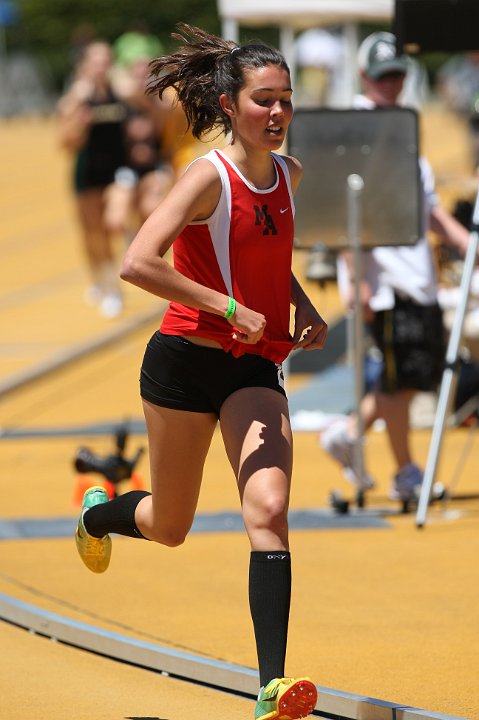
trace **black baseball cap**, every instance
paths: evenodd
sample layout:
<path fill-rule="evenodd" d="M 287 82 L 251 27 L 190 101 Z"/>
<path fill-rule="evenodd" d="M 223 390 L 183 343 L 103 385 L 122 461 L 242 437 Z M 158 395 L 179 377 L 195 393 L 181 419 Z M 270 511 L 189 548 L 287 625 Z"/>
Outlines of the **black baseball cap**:
<path fill-rule="evenodd" d="M 386 32 L 376 32 L 366 38 L 362 43 L 358 52 L 358 65 L 360 70 L 373 80 L 377 80 L 384 75 L 389 73 L 396 72 L 406 74 L 408 70 L 408 59 L 406 55 L 396 55 L 396 42 L 395 37 L 392 33 Z"/>

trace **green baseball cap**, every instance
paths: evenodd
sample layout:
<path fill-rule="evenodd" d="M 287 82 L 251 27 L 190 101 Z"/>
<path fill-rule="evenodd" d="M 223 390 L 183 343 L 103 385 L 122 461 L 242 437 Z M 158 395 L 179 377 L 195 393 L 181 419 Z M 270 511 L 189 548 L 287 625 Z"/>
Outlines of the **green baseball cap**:
<path fill-rule="evenodd" d="M 120 36 L 114 43 L 113 48 L 118 63 L 124 66 L 128 66 L 137 60 L 145 58 L 150 59 L 162 55 L 164 51 L 162 44 L 154 35 L 148 35 L 138 32 L 127 32 Z"/>

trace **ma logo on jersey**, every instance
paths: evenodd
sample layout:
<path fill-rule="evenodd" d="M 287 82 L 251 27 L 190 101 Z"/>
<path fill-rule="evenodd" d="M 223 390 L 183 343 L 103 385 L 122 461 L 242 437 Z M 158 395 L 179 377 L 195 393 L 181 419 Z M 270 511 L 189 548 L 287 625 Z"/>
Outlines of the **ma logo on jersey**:
<path fill-rule="evenodd" d="M 278 235 L 277 230 L 272 217 L 268 212 L 268 206 L 264 203 L 261 208 L 258 205 L 254 205 L 255 215 L 255 225 L 263 225 L 263 235 Z"/>

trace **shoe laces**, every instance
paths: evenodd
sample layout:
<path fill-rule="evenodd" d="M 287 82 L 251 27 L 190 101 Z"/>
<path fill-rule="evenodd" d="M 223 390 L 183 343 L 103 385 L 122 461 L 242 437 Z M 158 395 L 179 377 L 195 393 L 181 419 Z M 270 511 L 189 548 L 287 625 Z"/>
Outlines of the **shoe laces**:
<path fill-rule="evenodd" d="M 260 692 L 260 698 L 263 691 L 269 697 L 274 696 L 278 691 L 281 684 L 290 684 L 291 680 L 288 678 L 275 678 L 268 683 Z"/>

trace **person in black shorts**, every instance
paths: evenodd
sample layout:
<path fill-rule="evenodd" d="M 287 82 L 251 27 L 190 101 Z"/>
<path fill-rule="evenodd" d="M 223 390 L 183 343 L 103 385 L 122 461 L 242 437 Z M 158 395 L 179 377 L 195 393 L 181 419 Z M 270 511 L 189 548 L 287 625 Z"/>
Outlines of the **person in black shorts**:
<path fill-rule="evenodd" d="M 284 142 L 293 111 L 290 72 L 279 51 L 257 42 L 240 46 L 181 23 L 180 51 L 153 61 L 150 91 L 161 95 L 174 86 L 197 139 L 213 131 L 231 133 L 227 145 L 194 161 L 145 223 L 129 247 L 121 269 L 123 279 L 170 301 L 160 329 L 148 343 L 141 371 L 140 386 L 148 434 L 152 492 L 132 491 L 109 501 L 103 488 L 88 489 L 75 536 L 80 557 L 91 571 L 104 572 L 110 560 L 112 533 L 147 539 L 172 547 L 183 543 L 193 523 L 207 454 L 218 421 L 226 451 L 237 482 L 245 527 L 250 543 L 249 597 L 258 657 L 260 689 L 255 709 L 255 720 L 306 717 L 315 708 L 317 691 L 310 679 L 284 677 L 291 585 L 291 562 L 288 537 L 288 512 L 292 467 L 292 435 L 281 365 L 293 348 L 322 349 L 328 328 L 292 273 L 294 194 L 302 171 L 297 160 L 275 153 Z M 290 305 L 294 305 L 294 329 L 290 335 Z M 163 258 L 173 245 L 173 265 Z"/>
<path fill-rule="evenodd" d="M 136 48 L 132 48 L 115 84 L 127 108 L 127 112 L 124 124 L 125 163 L 116 170 L 113 183 L 108 190 L 105 217 L 107 224 L 114 230 L 123 234 L 129 242 L 138 228 L 154 210 L 172 187 L 175 175 L 172 163 L 171 150 L 165 137 L 169 122 L 169 117 L 172 112 L 171 103 L 146 93 L 151 55 L 150 42 L 141 43 L 137 39 Z"/>
<path fill-rule="evenodd" d="M 426 159 L 420 156 L 419 165 L 422 200 L 422 224 L 419 240 L 413 246 L 379 246 L 362 253 L 362 275 L 360 291 L 363 302 L 363 316 L 369 328 L 380 362 L 373 364 L 379 372 L 366 383 L 366 392 L 361 405 L 362 426 L 366 430 L 379 418 L 384 419 L 391 449 L 396 467 L 391 489 L 390 498 L 408 502 L 418 497 L 423 478 L 423 470 L 413 460 L 410 444 L 410 422 L 409 417 L 411 400 L 418 391 L 435 391 L 441 378 L 445 353 L 445 338 L 441 310 L 438 304 L 438 290 L 433 251 L 426 233 L 431 229 L 461 253 L 465 254 L 470 237 L 465 228 L 440 205 L 435 190 L 433 173 Z M 409 65 L 407 56 L 397 56 L 394 35 L 386 32 L 377 32 L 367 37 L 360 46 L 358 60 L 364 92 L 354 99 L 354 107 L 359 110 L 398 105 Z M 356 417 L 339 418 L 320 434 L 320 443 L 342 466 L 345 474 L 362 492 L 374 486 L 371 475 L 357 466 L 355 448 L 357 437 Z M 346 304 L 353 306 L 355 281 L 350 253 L 343 253 L 338 262 L 338 283 Z"/>
<path fill-rule="evenodd" d="M 106 190 L 113 183 L 117 169 L 126 164 L 126 155 L 124 131 L 127 109 L 112 87 L 110 76 L 113 60 L 112 52 L 108 43 L 94 40 L 85 49 L 79 63 L 75 77 L 58 104 L 58 121 L 61 145 L 73 154 L 73 189 L 77 206 L 77 215 L 82 232 L 83 248 L 91 281 L 85 295 L 87 302 L 98 305 L 101 314 L 108 318 L 116 317 L 123 309 L 114 248 L 114 234 L 105 219 Z"/>

